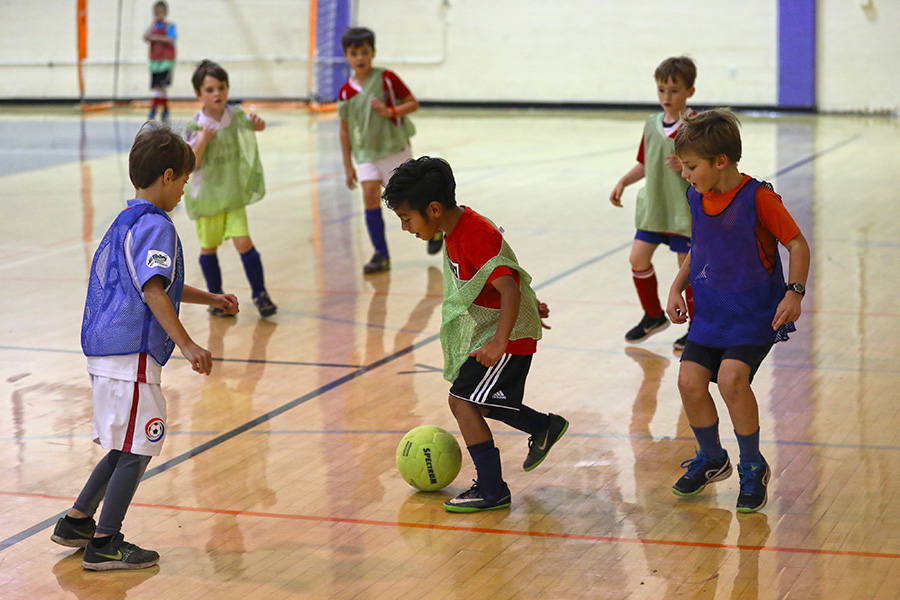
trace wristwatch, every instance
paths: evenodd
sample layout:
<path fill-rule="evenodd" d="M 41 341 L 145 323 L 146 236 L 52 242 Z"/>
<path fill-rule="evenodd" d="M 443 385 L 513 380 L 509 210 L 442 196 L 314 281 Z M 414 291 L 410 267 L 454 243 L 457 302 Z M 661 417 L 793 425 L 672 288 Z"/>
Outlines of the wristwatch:
<path fill-rule="evenodd" d="M 805 288 L 803 284 L 799 283 L 787 283 L 785 286 L 785 291 L 792 291 L 798 293 L 801 297 L 805 295 Z"/>

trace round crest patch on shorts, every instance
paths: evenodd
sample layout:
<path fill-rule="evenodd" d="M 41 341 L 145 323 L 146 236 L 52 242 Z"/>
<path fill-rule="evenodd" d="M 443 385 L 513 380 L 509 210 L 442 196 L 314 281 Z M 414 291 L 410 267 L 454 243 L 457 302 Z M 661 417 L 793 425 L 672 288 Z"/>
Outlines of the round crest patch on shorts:
<path fill-rule="evenodd" d="M 160 418 L 154 418 L 147 423 L 145 428 L 146 436 L 150 442 L 157 442 L 163 438 L 165 434 L 165 422 Z"/>

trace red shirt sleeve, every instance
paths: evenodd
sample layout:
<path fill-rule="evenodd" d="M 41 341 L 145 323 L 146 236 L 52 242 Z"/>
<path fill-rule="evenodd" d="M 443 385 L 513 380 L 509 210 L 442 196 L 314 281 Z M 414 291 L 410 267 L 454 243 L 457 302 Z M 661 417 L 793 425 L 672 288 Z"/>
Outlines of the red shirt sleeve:
<path fill-rule="evenodd" d="M 637 157 L 637 161 L 641 164 L 645 164 L 645 160 L 644 151 L 645 153 L 644 145 L 644 141 L 643 136 L 642 136 L 640 145 Z"/>
<path fill-rule="evenodd" d="M 398 102 L 412 95 L 409 89 L 397 75 L 393 71 L 385 70 L 383 75 L 384 87 L 389 92 L 387 97 L 391 97 L 390 91 L 393 91 L 393 97 L 397 99 Z"/>

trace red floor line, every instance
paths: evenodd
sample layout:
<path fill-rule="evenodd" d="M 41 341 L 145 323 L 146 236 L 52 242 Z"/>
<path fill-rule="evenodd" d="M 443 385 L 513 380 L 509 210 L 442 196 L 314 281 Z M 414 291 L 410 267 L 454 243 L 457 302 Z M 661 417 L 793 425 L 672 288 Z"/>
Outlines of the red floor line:
<path fill-rule="evenodd" d="M 900 554 L 888 553 L 766 546 L 762 546 L 648 539 L 546 532 L 539 532 L 490 528 L 457 526 L 423 523 L 411 523 L 323 516 L 303 515 L 195 507 L 142 503 L 132 503 L 131 506 L 147 508 L 178 511 L 278 519 L 379 526 L 388 527 L 397 527 L 503 535 L 511 535 L 559 539 L 652 545 L 741 550 L 838 556 L 899 559 Z M 71 501 L 75 498 L 49 495 L 0 491 L 0 495 Z"/>

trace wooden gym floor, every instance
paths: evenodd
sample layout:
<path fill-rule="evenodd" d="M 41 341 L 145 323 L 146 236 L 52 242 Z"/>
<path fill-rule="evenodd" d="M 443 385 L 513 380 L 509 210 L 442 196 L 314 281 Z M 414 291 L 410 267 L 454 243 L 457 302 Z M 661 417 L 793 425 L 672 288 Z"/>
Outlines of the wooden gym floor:
<path fill-rule="evenodd" d="M 253 308 L 238 257 L 229 246 L 220 250 L 226 288 L 240 296 L 243 310 L 236 320 L 210 318 L 202 307 L 184 305 L 181 318 L 196 341 L 209 346 L 216 360 L 211 377 L 196 376 L 177 351 L 165 369 L 163 387 L 169 404 L 168 441 L 148 471 L 125 521 L 126 538 L 162 554 L 159 566 L 139 572 L 83 572 L 80 554 L 49 541 L 52 525 L 71 503 L 103 451 L 91 443 L 90 387 L 78 338 L 90 259 L 103 232 L 133 191 L 127 176 L 127 155 L 143 111 L 118 109 L 81 115 L 72 109 L 15 108 L 0 114 L 0 277 L 0 463 L 0 594 L 1 598 L 308 598 L 312 599 L 701 598 L 896 598 L 900 587 L 900 329 L 900 220 L 896 219 L 900 121 L 885 117 L 743 115 L 744 171 L 773 182 L 811 243 L 813 262 L 799 333 L 768 356 L 753 386 L 760 401 L 763 451 L 774 470 L 768 506 L 759 514 L 736 515 L 737 475 L 688 500 L 669 491 L 695 447 L 677 393 L 678 356 L 671 343 L 685 331 L 676 326 L 635 347 L 624 344 L 622 335 L 641 317 L 628 266 L 636 185 L 627 190 L 624 210 L 609 205 L 608 192 L 634 161 L 645 112 L 419 111 L 413 152 L 447 157 L 456 171 L 459 199 L 501 224 L 552 316 L 529 377 L 528 404 L 567 416 L 572 427 L 544 464 L 529 474 L 521 470 L 528 437 L 498 424 L 495 429 L 513 499 L 512 509 L 468 516 L 444 513 L 441 501 L 465 489 L 475 473 L 467 456 L 457 481 L 443 493 L 416 493 L 397 476 L 393 456 L 402 433 L 423 423 L 456 431 L 440 369 L 440 261 L 385 211 L 393 263 L 388 274 L 364 277 L 360 269 L 371 253 L 361 215 L 360 192 L 345 189 L 335 116 L 260 106 L 269 128 L 258 136 L 267 179 L 268 197 L 249 209 L 252 236 L 261 254 L 278 316 L 262 322 Z M 187 282 L 201 287 L 196 234 L 182 207 L 172 214 L 185 248 Z M 663 293 L 675 272 L 675 257 L 662 247 L 654 260 Z M 723 442 L 734 457 L 738 449 L 721 401 Z M 173 115 L 182 126 L 196 108 L 186 106 Z"/>

